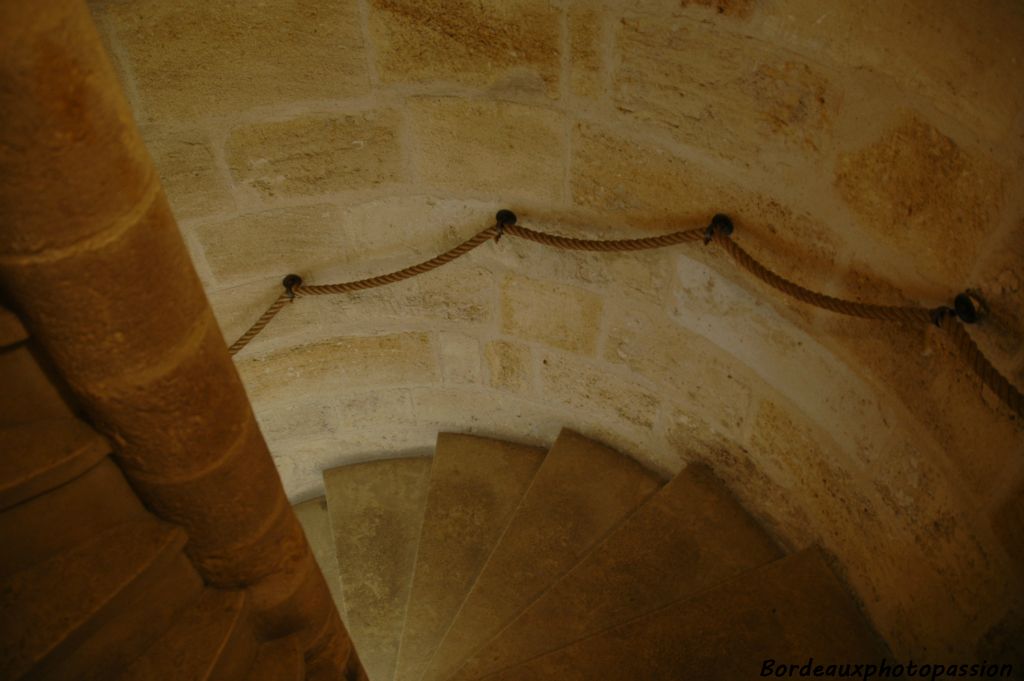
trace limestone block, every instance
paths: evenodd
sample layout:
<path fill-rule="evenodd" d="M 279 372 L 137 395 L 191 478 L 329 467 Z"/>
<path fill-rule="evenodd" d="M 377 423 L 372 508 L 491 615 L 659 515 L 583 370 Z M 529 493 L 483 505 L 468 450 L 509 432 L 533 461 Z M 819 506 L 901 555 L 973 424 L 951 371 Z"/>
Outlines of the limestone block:
<path fill-rule="evenodd" d="M 991 162 L 974 156 L 960 148 L 956 142 L 926 122 L 915 117 L 910 117 L 870 146 L 842 155 L 837 164 L 835 184 L 839 192 L 860 218 L 860 222 L 882 244 L 899 251 L 902 256 L 911 260 L 920 274 L 954 286 L 964 282 L 977 253 L 977 245 L 992 229 L 991 225 L 1003 202 L 1004 180 Z"/>
<path fill-rule="evenodd" d="M 839 98 L 824 74 L 793 52 L 689 18 L 641 17 L 622 20 L 616 38 L 618 65 L 614 80 L 614 102 L 628 118 L 664 129 L 682 143 L 698 147 L 726 159 L 757 163 L 756 157 L 772 150 L 791 150 L 814 153 L 827 141 Z"/>
<path fill-rule="evenodd" d="M 523 340 L 534 341 L 579 354 L 592 354 L 596 347 L 603 307 L 600 297 L 592 292 L 555 283 L 529 279 L 511 274 L 502 282 L 501 295 L 502 327 L 504 332 Z"/>
<path fill-rule="evenodd" d="M 127 3 L 106 0 L 101 9 L 113 27 L 136 83 L 144 122 L 176 120 L 229 114 L 258 106 L 289 103 L 298 100 L 329 99 L 363 94 L 369 85 L 357 2 L 350 0 L 325 5 L 287 0 L 270 0 L 259 4 L 235 0 L 215 4 L 191 1 L 168 4 L 155 0 Z"/>
<path fill-rule="evenodd" d="M 345 234 L 338 229 L 339 211 L 333 204 L 318 204 L 257 212 L 218 222 L 205 223 L 193 228 L 195 238 L 202 248 L 209 267 L 219 285 L 238 284 L 257 279 L 275 277 L 279 283 L 285 274 L 298 273 L 305 276 L 316 268 L 328 264 L 339 254 L 348 251 Z"/>
<path fill-rule="evenodd" d="M 380 77 L 385 83 L 437 81 L 523 90 L 554 96 L 557 92 L 560 65 L 558 9 L 543 0 L 515 0 L 476 2 L 468 0 L 373 0 L 370 3 L 369 24 L 376 48 Z"/>
<path fill-rule="evenodd" d="M 245 332 L 282 293 L 281 276 L 262 277 L 242 285 L 207 290 L 207 297 L 217 319 L 218 324 L 228 345 L 232 343 Z M 299 298 L 282 307 L 271 323 L 242 351 L 247 355 L 259 354 L 278 345 L 286 339 L 315 337 L 320 323 L 319 310 L 316 304 L 317 298 Z"/>
<path fill-rule="evenodd" d="M 504 198 L 526 197 L 535 202 L 556 201 L 562 196 L 564 144 L 561 115 L 549 109 L 498 101 L 468 100 L 453 98 L 417 98 L 410 102 L 409 109 L 414 167 L 419 179 L 433 186 L 463 194 L 477 194 Z"/>
<path fill-rule="evenodd" d="M 180 221 L 212 214 L 232 212 L 235 207 L 235 201 L 227 185 L 226 178 L 222 176 L 216 164 L 213 147 L 207 134 L 201 130 L 191 129 L 177 130 L 154 126 L 142 131 L 144 140 L 156 166 L 176 218 Z"/>
<path fill-rule="evenodd" d="M 938 107 L 969 123 L 990 140 L 1001 139 L 1019 116 L 1024 97 L 1019 84 L 1019 64 L 1024 62 L 1024 44 L 1019 38 L 1024 32 L 1024 16 L 1018 3 L 1003 1 L 988 3 L 983 10 L 951 0 L 915 0 L 898 4 L 880 0 L 824 7 L 814 0 L 781 3 L 759 3 L 760 25 L 766 39 L 785 41 L 801 51 L 870 73 L 875 72 L 895 79 L 903 91 L 924 97 Z"/>
<path fill-rule="evenodd" d="M 569 76 L 571 93 L 577 96 L 591 98 L 600 97 L 603 93 L 603 41 L 604 35 L 602 19 L 603 15 L 588 5 L 574 5 L 568 9 L 568 23 L 570 55 L 570 69 Z"/>
<path fill-rule="evenodd" d="M 530 346 L 503 340 L 496 340 L 487 343 L 484 348 L 484 357 L 488 366 L 489 383 L 492 387 L 513 392 L 522 393 L 529 392 L 532 385 L 532 362 Z"/>
<path fill-rule="evenodd" d="M 629 430 L 652 428 L 662 401 L 656 394 L 644 386 L 606 371 L 601 367 L 563 353 L 543 353 L 538 367 L 540 386 L 545 397 L 585 413 L 599 413 L 625 426 Z"/>
<path fill-rule="evenodd" d="M 411 332 L 390 335 L 344 337 L 281 350 L 264 356 L 239 360 L 238 367 L 251 399 L 257 403 L 271 394 L 324 394 L 338 391 L 401 385 L 432 383 L 437 382 L 438 370 L 433 338 L 425 333 Z"/>
<path fill-rule="evenodd" d="M 704 339 L 674 324 L 657 311 L 634 306 L 617 311 L 611 316 L 603 357 L 610 362 L 624 365 L 648 380 L 662 385 L 660 393 L 665 400 L 678 406 L 671 417 L 674 426 L 688 430 L 694 447 L 703 442 L 740 440 L 751 402 L 752 386 L 758 386 L 761 382 L 732 358 Z"/>
<path fill-rule="evenodd" d="M 652 225 L 660 224 L 662 230 L 669 231 L 675 226 L 670 221 L 693 219 L 701 221 L 722 210 L 729 182 L 716 181 L 714 174 L 661 148 L 627 139 L 609 129 L 579 122 L 574 128 L 571 185 L 574 202 L 578 205 L 637 218 L 647 218 Z"/>
<path fill-rule="evenodd" d="M 303 391 L 295 394 L 285 395 L 278 399 L 263 399 L 253 408 L 261 431 L 268 442 L 273 444 L 290 439 L 327 437 L 335 433 L 338 428 L 338 419 L 335 402 L 330 395 L 310 394 Z"/>
<path fill-rule="evenodd" d="M 518 441 L 530 444 L 541 445 L 551 442 L 569 417 L 566 411 L 499 391 L 464 385 L 455 386 L 414 388 L 410 392 L 416 416 L 425 434 L 441 432 L 455 432 L 470 433 L 493 437 L 513 437 Z"/>
<path fill-rule="evenodd" d="M 445 383 L 480 383 L 481 362 L 479 342 L 475 337 L 465 334 L 450 332 L 439 332 L 438 339 L 441 355 L 442 375 Z"/>
<path fill-rule="evenodd" d="M 226 151 L 229 165 L 236 182 L 249 187 L 265 198 L 309 196 L 346 190 L 370 188 L 396 181 L 401 175 L 399 145 L 397 137 L 398 116 L 394 111 L 383 110 L 344 115 L 312 115 L 286 120 L 262 123 L 236 128 L 228 138 Z"/>

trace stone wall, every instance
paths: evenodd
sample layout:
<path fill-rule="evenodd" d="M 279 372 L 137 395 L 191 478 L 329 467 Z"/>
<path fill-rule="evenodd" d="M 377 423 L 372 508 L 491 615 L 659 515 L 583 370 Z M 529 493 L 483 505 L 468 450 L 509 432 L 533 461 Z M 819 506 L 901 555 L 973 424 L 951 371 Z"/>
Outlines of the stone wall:
<path fill-rule="evenodd" d="M 91 5 L 116 61 L 225 336 L 233 341 L 279 293 L 281 276 L 296 271 L 312 284 L 387 272 L 434 255 L 489 225 L 497 208 L 513 208 L 528 227 L 592 237 L 636 236 L 698 226 L 719 210 L 736 217 L 738 241 L 780 272 L 818 290 L 871 302 L 942 304 L 967 287 L 982 291 L 994 314 L 974 335 L 998 367 L 1024 385 L 1024 85 L 1024 8 L 1015 0 L 824 3 L 807 0 L 541 1 L 398 0 L 177 2 L 98 0 Z M 235 359 L 293 501 L 319 494 L 321 469 L 369 458 L 428 451 L 438 430 L 460 430 L 546 444 L 563 424 L 606 441 L 668 475 L 693 460 L 706 460 L 786 545 L 824 545 L 897 655 L 992 654 L 1022 619 L 1024 440 L 1020 423 L 968 374 L 938 331 L 839 318 L 789 302 L 737 270 L 714 247 L 615 255 L 565 253 L 503 238 L 432 274 L 384 289 L 296 301 Z"/>

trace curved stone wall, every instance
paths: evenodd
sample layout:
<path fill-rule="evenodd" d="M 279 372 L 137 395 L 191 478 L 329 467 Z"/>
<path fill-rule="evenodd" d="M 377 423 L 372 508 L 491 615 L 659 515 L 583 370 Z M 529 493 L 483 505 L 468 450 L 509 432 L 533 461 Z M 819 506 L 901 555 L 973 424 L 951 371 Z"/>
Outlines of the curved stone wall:
<path fill-rule="evenodd" d="M 386 272 L 435 255 L 489 225 L 497 208 L 513 208 L 528 227 L 596 238 L 649 234 L 696 226 L 721 210 L 736 217 L 738 241 L 779 272 L 820 291 L 874 302 L 940 304 L 968 286 L 982 292 L 994 314 L 974 335 L 997 366 L 1024 385 L 1024 194 L 1023 8 L 1016 2 L 838 2 L 725 0 L 601 2 L 367 0 L 327 3 L 275 0 L 215 3 L 106 0 L 92 3 L 229 343 L 279 294 L 282 275 L 297 271 L 314 284 Z M 825 546 L 897 656 L 997 655 L 1021 620 L 1024 447 L 1020 423 L 970 376 L 937 330 L 844 319 L 790 303 L 734 268 L 714 247 L 613 255 L 556 252 L 506 238 L 433 273 L 398 285 L 346 296 L 303 299 L 288 307 L 236 360 L 290 495 L 297 501 L 320 492 L 320 470 L 356 460 L 428 451 L 438 430 L 467 431 L 541 444 L 565 425 L 606 441 L 668 475 L 693 460 L 706 460 L 785 544 Z"/>

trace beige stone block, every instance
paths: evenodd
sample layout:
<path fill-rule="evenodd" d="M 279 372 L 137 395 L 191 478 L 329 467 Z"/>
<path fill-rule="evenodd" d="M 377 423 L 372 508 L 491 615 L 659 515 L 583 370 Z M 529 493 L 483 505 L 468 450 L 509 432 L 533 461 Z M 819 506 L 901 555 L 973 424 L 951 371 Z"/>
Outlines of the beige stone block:
<path fill-rule="evenodd" d="M 100 5 L 114 31 L 136 82 L 144 122 L 189 119 L 230 114 L 259 106 L 352 96 L 366 92 L 369 86 L 358 5 L 350 0 L 325 5 L 289 0 L 269 0 L 260 4 L 235 0 L 213 4 L 193 1 L 166 3 L 155 0 L 125 3 L 107 0 Z"/>
<path fill-rule="evenodd" d="M 760 40 L 721 29 L 695 18 L 640 17 L 622 20 L 616 38 L 618 65 L 613 83 L 614 101 L 626 117 L 662 128 L 680 142 L 706 150 L 720 157 L 751 163 L 767 152 L 782 150 L 816 153 L 827 140 L 840 97 L 823 73 L 796 54 Z"/>
<path fill-rule="evenodd" d="M 501 292 L 502 325 L 504 332 L 524 340 L 535 341 L 580 354 L 592 354 L 596 348 L 603 306 L 600 297 L 595 293 L 554 283 L 528 279 L 514 275 L 508 275 L 503 282 Z"/>
<path fill-rule="evenodd" d="M 608 129 L 579 122 L 574 128 L 571 185 L 574 203 L 590 208 L 639 218 L 648 217 L 653 224 L 660 220 L 663 231 L 669 231 L 673 226 L 668 220 L 703 220 L 721 210 L 724 196 L 723 185 L 709 170 L 676 156 L 662 148 L 628 139 Z"/>
<path fill-rule="evenodd" d="M 418 178 L 436 187 L 464 194 L 472 193 L 503 198 L 526 197 L 535 202 L 556 201 L 562 197 L 564 141 L 561 114 L 548 109 L 492 100 L 466 100 L 454 98 L 419 98 L 411 101 L 409 109 L 414 165 Z"/>
<path fill-rule="evenodd" d="M 698 443 L 740 441 L 751 403 L 752 387 L 762 384 L 759 379 L 708 341 L 677 325 L 656 310 L 632 307 L 616 311 L 610 320 L 604 354 L 608 362 L 624 365 L 649 381 L 662 385 L 660 393 L 666 401 L 678 405 L 672 414 L 670 426 L 689 432 L 695 448 Z"/>
<path fill-rule="evenodd" d="M 342 216 L 342 227 L 349 236 L 352 248 L 349 259 L 361 263 L 378 259 L 390 258 L 399 253 L 410 265 L 419 258 L 428 259 L 452 248 L 479 232 L 493 226 L 495 213 L 503 206 L 496 203 L 465 200 L 448 200 L 425 196 L 393 196 L 344 208 Z"/>
<path fill-rule="evenodd" d="M 571 416 L 557 405 L 545 404 L 500 391 L 468 385 L 449 385 L 415 388 L 410 391 L 416 417 L 426 433 L 451 432 L 469 433 L 492 437 L 508 438 L 532 445 L 548 445 Z"/>
<path fill-rule="evenodd" d="M 504 340 L 496 340 L 487 343 L 484 349 L 484 357 L 488 366 L 489 382 L 492 387 L 512 392 L 523 393 L 530 391 L 532 384 L 532 356 L 529 346 Z"/>
<path fill-rule="evenodd" d="M 262 123 L 236 128 L 227 140 L 227 159 L 236 182 L 252 189 L 264 198 L 309 196 L 355 189 L 369 189 L 398 180 L 401 174 L 400 148 L 397 136 L 398 116 L 394 111 L 382 110 L 344 115 L 315 115 L 280 121 Z"/>
<path fill-rule="evenodd" d="M 438 370 L 433 338 L 425 333 L 406 333 L 374 336 L 340 338 L 277 351 L 264 356 L 241 359 L 237 364 L 250 397 L 256 403 L 274 396 L 327 393 L 339 391 L 434 383 L 438 381 Z"/>
<path fill-rule="evenodd" d="M 964 282 L 977 253 L 977 245 L 989 232 L 1003 202 L 1004 179 L 990 162 L 962 150 L 957 143 L 923 120 L 912 116 L 870 146 L 842 155 L 838 161 L 835 182 L 838 191 L 859 217 L 861 222 L 882 244 L 895 249 L 911 261 L 921 275 L 946 281 Z"/>
<path fill-rule="evenodd" d="M 183 220 L 212 214 L 233 212 L 235 201 L 224 178 L 217 167 L 213 147 L 207 134 L 198 130 L 179 130 L 151 127 L 142 131 L 143 138 L 156 166 L 176 219 Z"/>
<path fill-rule="evenodd" d="M 286 440 L 303 439 L 316 439 L 332 436 L 338 429 L 338 420 L 334 403 L 329 394 L 311 394 L 304 391 L 294 391 L 277 399 L 264 399 L 254 406 L 254 412 L 265 440 L 272 445 Z"/>
<path fill-rule="evenodd" d="M 599 366 L 573 356 L 559 353 L 544 353 L 538 366 L 540 387 L 546 398 L 585 413 L 600 413 L 625 425 L 629 429 L 650 429 L 654 425 L 662 400 L 646 387 L 611 373 Z"/>
<path fill-rule="evenodd" d="M 588 5 L 574 5 L 568 9 L 568 21 L 570 56 L 570 70 L 569 74 L 570 88 L 573 95 L 590 98 L 600 97 L 603 93 L 603 14 Z"/>
<path fill-rule="evenodd" d="M 394 674 L 426 501 L 431 461 L 428 457 L 377 461 L 333 469 L 324 474 L 326 493 L 346 608 L 346 625 L 370 679 L 391 679 Z"/>
<path fill-rule="evenodd" d="M 194 236 L 202 248 L 211 272 L 220 285 L 241 283 L 255 279 L 275 277 L 279 280 L 289 273 L 297 273 L 305 277 L 318 267 L 328 264 L 339 254 L 347 251 L 347 240 L 339 228 L 339 210 L 331 203 L 271 210 L 244 215 L 224 221 L 205 223 L 192 229 Z"/>
<path fill-rule="evenodd" d="M 280 276 L 262 278 L 237 286 L 207 290 L 207 296 L 225 340 L 229 346 L 245 332 L 258 319 L 283 291 Z M 315 336 L 320 326 L 320 318 L 315 298 L 303 298 L 299 297 L 283 307 L 266 327 L 244 348 L 245 357 L 258 354 L 281 344 L 286 339 Z"/>
<path fill-rule="evenodd" d="M 442 377 L 445 383 L 466 383 L 475 384 L 480 382 L 481 362 L 479 342 L 475 337 L 464 334 L 451 332 L 439 332 L 438 340 L 441 356 Z"/>
<path fill-rule="evenodd" d="M 896 4 L 882 0 L 869 1 L 825 7 L 815 0 L 802 0 L 777 4 L 759 3 L 761 32 L 768 40 L 789 43 L 799 50 L 867 73 L 876 72 L 895 79 L 903 92 L 919 96 L 969 124 L 991 140 L 1002 139 L 1018 118 L 1024 99 L 1019 83 L 1019 65 L 1024 62 L 1024 16 L 1018 3 L 1001 1 L 987 4 L 982 12 L 972 5 L 949 0 L 913 0 Z"/>
<path fill-rule="evenodd" d="M 370 0 L 369 24 L 377 52 L 377 63 L 381 78 L 386 83 L 439 81 L 531 92 L 553 96 L 557 93 L 560 65 L 559 32 L 559 10 L 544 0 L 513 0 L 477 2 L 468 0 Z"/>

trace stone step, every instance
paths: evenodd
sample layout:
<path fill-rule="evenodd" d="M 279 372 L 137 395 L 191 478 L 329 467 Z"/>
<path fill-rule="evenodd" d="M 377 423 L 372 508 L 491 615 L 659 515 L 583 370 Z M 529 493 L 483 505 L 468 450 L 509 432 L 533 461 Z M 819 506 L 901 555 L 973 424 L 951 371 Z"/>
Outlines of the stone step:
<path fill-rule="evenodd" d="M 533 658 L 716 585 L 742 573 L 781 558 L 782 552 L 736 501 L 722 483 L 704 466 L 691 465 L 667 484 L 497 636 L 480 648 L 454 678 L 463 681 L 481 678 L 522 661 Z"/>
<path fill-rule="evenodd" d="M 430 458 L 405 458 L 375 461 L 332 469 L 324 473 L 326 496 L 346 611 L 346 626 L 371 681 L 390 681 L 394 674 L 425 506 L 431 462 Z"/>
<path fill-rule="evenodd" d="M 0 426 L 0 450 L 5 454 L 0 459 L 0 511 L 55 488 L 80 475 L 95 465 L 111 451 L 110 444 L 90 427 L 78 419 L 48 419 Z"/>
<path fill-rule="evenodd" d="M 183 681 L 231 680 L 245 678 L 245 672 L 252 664 L 257 652 L 258 644 L 252 630 L 244 592 L 205 588 L 195 602 L 183 611 L 159 640 L 115 677 L 119 681 L 160 681 L 171 678 Z"/>
<path fill-rule="evenodd" d="M 245 681 L 303 681 L 306 677 L 303 655 L 298 640 L 294 635 L 265 643 L 261 647 Z M 210 677 L 212 681 L 222 677 Z"/>
<path fill-rule="evenodd" d="M 32 353 L 29 343 L 20 343 L 13 346 L 0 349 L 0 385 L 5 386 L 0 392 L 0 425 L 9 425 L 49 419 L 72 419 L 76 417 L 55 385 Z"/>
<path fill-rule="evenodd" d="M 21 321 L 12 311 L 5 307 L 0 306 L 0 348 L 4 348 L 26 340 L 28 336 L 27 332 Z"/>
<path fill-rule="evenodd" d="M 761 677 L 763 661 L 770 659 L 803 666 L 812 655 L 816 664 L 878 661 L 885 651 L 850 597 L 817 550 L 811 549 L 791 555 L 746 573 L 723 584 L 524 663 L 487 677 L 488 681 L 588 681 L 611 677 L 649 681 L 677 681 L 682 678 L 721 681 Z"/>
<path fill-rule="evenodd" d="M 27 673 L 42 678 L 82 678 L 84 670 L 109 671 L 108 664 L 133 659 L 161 633 L 171 617 L 202 585 L 182 551 L 187 539 L 182 530 L 152 519 L 125 523 L 92 536 L 89 540 L 11 575 L 0 581 L 0 639 L 6 643 L 0 649 L 0 677 L 16 679 Z"/>
<path fill-rule="evenodd" d="M 331 528 L 326 497 L 319 497 L 298 504 L 293 507 L 309 543 L 315 559 L 322 572 L 335 604 L 343 620 L 345 619 L 345 609 L 341 586 L 333 532 Z"/>
<path fill-rule="evenodd" d="M 423 676 L 424 681 L 442 681 L 452 675 L 480 645 L 491 639 L 552 583 L 575 566 L 590 549 L 660 487 L 659 479 L 628 457 L 569 430 L 563 430 L 542 464 L 503 536 L 489 558 Z"/>
<path fill-rule="evenodd" d="M 396 677 L 397 681 L 415 681 L 437 646 L 483 566 L 508 524 L 545 456 L 546 450 L 476 436 L 442 433 L 438 437 L 431 471 L 427 502 L 402 640 Z"/>

